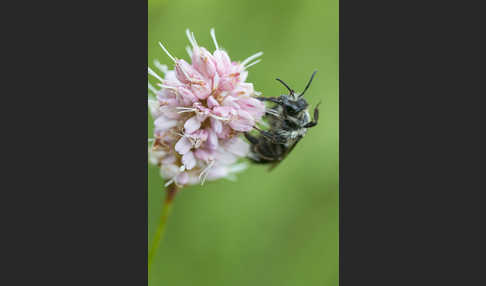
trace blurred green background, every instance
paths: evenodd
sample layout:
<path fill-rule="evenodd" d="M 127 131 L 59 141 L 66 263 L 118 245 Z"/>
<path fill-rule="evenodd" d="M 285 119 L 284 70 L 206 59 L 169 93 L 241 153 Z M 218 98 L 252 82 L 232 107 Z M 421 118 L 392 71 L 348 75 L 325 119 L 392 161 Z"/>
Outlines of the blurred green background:
<path fill-rule="evenodd" d="M 238 176 L 238 182 L 223 180 L 207 183 L 203 186 L 191 186 L 178 193 L 167 227 L 165 237 L 155 258 L 149 285 L 279 285 L 338 285 L 338 264 L 339 232 L 338 202 L 338 0 L 263 1 L 187 0 L 149 0 L 148 25 L 148 62 L 151 66 L 155 58 L 172 67 L 170 61 L 157 44 L 161 40 L 175 56 L 188 59 L 184 46 L 189 45 L 184 30 L 189 27 L 194 33 L 199 44 L 214 51 L 209 31 L 214 26 L 220 46 L 227 50 L 232 60 L 242 60 L 258 51 L 264 51 L 262 62 L 250 68 L 248 80 L 265 96 L 276 96 L 287 91 L 274 79 L 278 76 L 299 92 L 303 89 L 314 69 L 318 72 L 306 96 L 312 108 L 321 100 L 319 125 L 311 129 L 284 162 L 270 173 L 266 167 L 253 165 Z M 157 225 L 164 195 L 163 184 L 158 168 L 150 165 L 148 175 L 149 191 L 148 236 L 151 243 Z M 149 117 L 148 130 L 151 139 L 153 122 Z"/>

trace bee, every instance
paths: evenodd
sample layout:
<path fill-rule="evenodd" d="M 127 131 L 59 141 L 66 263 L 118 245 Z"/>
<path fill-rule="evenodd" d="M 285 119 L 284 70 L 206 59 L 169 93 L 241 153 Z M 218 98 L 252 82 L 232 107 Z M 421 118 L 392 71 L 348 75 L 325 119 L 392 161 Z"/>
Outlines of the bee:
<path fill-rule="evenodd" d="M 311 84 L 314 77 L 317 71 L 314 71 L 310 79 L 302 93 L 297 93 L 286 84 L 285 82 L 278 78 L 276 80 L 283 84 L 290 93 L 278 96 L 280 97 L 255 97 L 260 100 L 274 103 L 274 106 L 267 108 L 264 116 L 270 127 L 266 130 L 255 127 L 259 134 L 255 136 L 247 132 L 244 134 L 246 138 L 250 143 L 250 152 L 248 157 L 252 162 L 262 164 L 271 164 L 270 170 L 277 166 L 293 149 L 296 145 L 304 136 L 309 128 L 316 126 L 318 122 L 320 102 L 314 109 L 312 121 L 308 111 L 308 103 L 303 97 Z"/>

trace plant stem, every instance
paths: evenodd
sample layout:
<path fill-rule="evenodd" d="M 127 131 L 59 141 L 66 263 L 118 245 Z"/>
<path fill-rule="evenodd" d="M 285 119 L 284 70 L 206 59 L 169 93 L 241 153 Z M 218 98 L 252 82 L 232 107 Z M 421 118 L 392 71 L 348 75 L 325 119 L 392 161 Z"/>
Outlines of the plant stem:
<path fill-rule="evenodd" d="M 148 271 L 150 275 L 152 262 L 158 248 L 162 239 L 164 234 L 168 216 L 169 216 L 172 207 L 172 203 L 176 194 L 179 188 L 173 183 L 167 187 L 166 192 L 166 196 L 164 206 L 163 204 L 158 226 L 148 255 Z"/>

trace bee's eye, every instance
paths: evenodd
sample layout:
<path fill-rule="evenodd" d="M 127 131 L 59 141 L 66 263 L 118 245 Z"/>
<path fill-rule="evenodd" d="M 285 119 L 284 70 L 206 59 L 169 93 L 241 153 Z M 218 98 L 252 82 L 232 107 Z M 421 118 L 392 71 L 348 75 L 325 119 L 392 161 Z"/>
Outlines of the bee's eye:
<path fill-rule="evenodd" d="M 308 106 L 308 105 L 307 101 L 301 98 L 297 103 L 299 110 L 300 111 L 305 110 Z"/>
<path fill-rule="evenodd" d="M 295 115 L 299 110 L 298 111 L 298 106 L 294 104 L 289 104 L 285 106 L 286 112 L 291 115 Z"/>
<path fill-rule="evenodd" d="M 302 111 L 306 109 L 308 105 L 306 101 L 303 99 L 299 99 L 298 101 L 288 102 L 287 103 L 285 106 L 285 107 L 287 114 L 291 115 L 295 115 Z"/>

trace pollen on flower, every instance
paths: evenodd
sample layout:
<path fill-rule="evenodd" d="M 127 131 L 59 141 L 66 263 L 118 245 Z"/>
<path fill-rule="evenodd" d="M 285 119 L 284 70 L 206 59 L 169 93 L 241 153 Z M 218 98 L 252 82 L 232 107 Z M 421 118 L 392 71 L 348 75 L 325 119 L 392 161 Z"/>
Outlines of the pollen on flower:
<path fill-rule="evenodd" d="M 259 62 L 262 52 L 255 53 L 243 61 L 232 61 L 226 51 L 222 50 L 216 39 L 215 30 L 211 29 L 210 34 L 216 50 L 212 53 L 198 44 L 193 33 L 186 29 L 190 45 L 185 48 L 191 60 L 187 61 L 174 57 L 160 41 L 160 46 L 173 63 L 175 68 L 171 69 L 157 61 L 153 62 L 155 67 L 163 76 L 148 67 L 148 74 L 154 77 L 157 82 L 155 87 L 149 83 L 148 89 L 154 96 L 149 95 L 149 108 L 154 120 L 154 138 L 149 149 L 150 161 L 160 167 L 162 177 L 166 180 L 166 186 L 174 183 L 179 186 L 190 185 L 221 178 L 234 178 L 234 174 L 243 170 L 245 165 L 237 163 L 238 159 L 247 156 L 249 145 L 239 136 L 244 132 L 252 130 L 257 122 L 260 122 L 265 110 L 264 104 L 252 96 L 260 94 L 253 89 L 253 84 L 246 82 L 249 67 Z"/>

